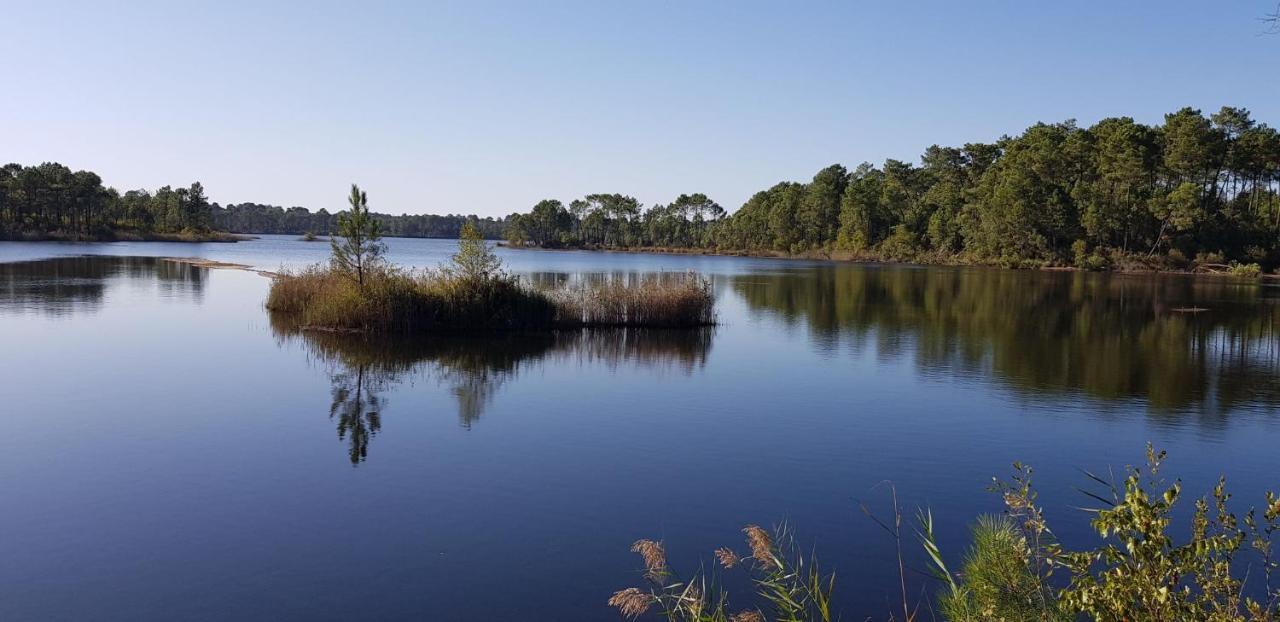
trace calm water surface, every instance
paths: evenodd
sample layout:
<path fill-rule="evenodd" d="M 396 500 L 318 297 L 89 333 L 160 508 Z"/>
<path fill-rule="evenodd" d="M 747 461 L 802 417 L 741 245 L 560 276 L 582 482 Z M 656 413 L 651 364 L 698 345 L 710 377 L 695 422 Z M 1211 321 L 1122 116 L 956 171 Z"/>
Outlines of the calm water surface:
<path fill-rule="evenodd" d="M 959 555 L 967 521 L 1000 505 L 982 489 L 1014 459 L 1036 465 L 1043 499 L 1064 540 L 1085 539 L 1079 468 L 1100 471 L 1138 461 L 1148 439 L 1171 451 L 1170 466 L 1197 495 L 1225 472 L 1241 500 L 1280 483 L 1280 288 L 1220 280 L 849 265 L 730 258 L 522 251 L 501 253 L 512 270 L 539 281 L 694 269 L 713 278 L 722 325 L 702 332 L 613 331 L 479 339 L 383 340 L 298 335 L 273 324 L 261 305 L 269 283 L 255 272 L 203 269 L 158 258 L 196 256 L 272 269 L 322 260 L 328 245 L 268 237 L 240 244 L 0 244 L 0 500 L 0 620 L 617 619 L 603 603 L 613 591 L 637 583 L 638 559 L 626 549 L 637 537 L 662 538 L 676 567 L 693 568 L 718 545 L 739 545 L 742 524 L 787 522 L 838 571 L 838 598 L 847 619 L 883 618 L 896 596 L 892 542 L 858 511 L 858 500 L 887 510 L 885 480 L 893 481 L 906 507 L 931 506 L 947 551 Z M 433 266 L 453 252 L 452 241 L 389 240 L 393 261 Z"/>

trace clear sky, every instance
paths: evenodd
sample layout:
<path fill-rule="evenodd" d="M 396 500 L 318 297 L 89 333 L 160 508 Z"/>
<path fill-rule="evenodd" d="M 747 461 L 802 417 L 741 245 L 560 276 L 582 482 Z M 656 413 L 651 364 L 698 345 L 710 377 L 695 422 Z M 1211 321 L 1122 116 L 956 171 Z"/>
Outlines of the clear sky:
<path fill-rule="evenodd" d="M 593 192 L 622 192 L 649 204 L 669 201 L 682 192 L 705 192 L 729 209 L 778 180 L 806 180 L 825 164 L 916 160 L 929 144 L 957 145 L 1019 132 L 1033 122 L 1129 115 L 1149 123 L 1186 104 L 1212 112 L 1223 105 L 1248 107 L 1260 121 L 1280 125 L 1280 35 L 1264 35 L 1260 17 L 1277 9 L 1273 0 L 1027 2 L 619 2 L 595 0 L 586 2 L 154 2 L 4 2 L 0 10 L 0 160 L 32 164 L 48 160 L 99 172 L 106 183 L 122 189 L 203 182 L 212 200 L 341 209 L 351 181 L 363 185 L 376 212 L 501 214 L 526 210 L 542 197 L 568 200 Z"/>

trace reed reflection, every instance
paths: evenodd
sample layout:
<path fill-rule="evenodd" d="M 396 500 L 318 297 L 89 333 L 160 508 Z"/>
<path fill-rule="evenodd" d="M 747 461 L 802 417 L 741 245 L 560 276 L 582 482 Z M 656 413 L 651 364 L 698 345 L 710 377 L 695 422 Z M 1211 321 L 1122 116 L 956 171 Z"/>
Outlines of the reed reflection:
<path fill-rule="evenodd" d="M 367 458 L 370 441 L 380 432 L 388 401 L 384 395 L 410 379 L 426 378 L 448 391 L 456 399 L 459 425 L 468 429 L 478 421 L 504 386 L 524 372 L 548 362 L 559 364 L 602 365 L 612 369 L 628 365 L 689 375 L 704 367 L 714 335 L 714 328 L 690 330 L 621 329 L 556 331 L 536 334 L 513 334 L 490 337 L 438 337 L 411 338 L 305 331 L 274 317 L 271 325 L 282 343 L 299 340 L 314 359 L 327 367 L 331 382 L 330 418 L 336 421 L 339 439 L 347 443 L 350 461 L 355 466 Z"/>

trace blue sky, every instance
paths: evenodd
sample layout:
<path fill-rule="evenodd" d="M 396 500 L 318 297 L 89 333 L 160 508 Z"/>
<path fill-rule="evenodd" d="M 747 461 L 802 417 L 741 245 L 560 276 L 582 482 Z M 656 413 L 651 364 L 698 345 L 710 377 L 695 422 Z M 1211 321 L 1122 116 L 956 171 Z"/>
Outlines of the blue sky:
<path fill-rule="evenodd" d="M 1118 114 L 1158 123 L 1163 113 L 1188 105 L 1210 111 L 1225 105 L 1248 107 L 1260 121 L 1280 125 L 1280 35 L 1264 35 L 1260 17 L 1276 8 L 1271 0 L 1200 2 L 935 2 L 815 3 L 595 2 L 578 3 L 259 2 L 7 3 L 0 11 L 0 161 L 56 161 L 101 173 L 106 183 L 124 189 L 203 181 L 212 200 L 342 208 L 350 182 L 360 182 L 377 212 L 502 214 L 526 210 L 541 198 L 571 199 L 592 192 L 626 192 L 648 204 L 669 201 L 682 192 L 705 192 L 731 210 L 777 180 L 806 180 L 825 164 L 917 160 L 924 147 L 994 139 L 1037 122 L 1077 118 L 1083 125 Z"/>

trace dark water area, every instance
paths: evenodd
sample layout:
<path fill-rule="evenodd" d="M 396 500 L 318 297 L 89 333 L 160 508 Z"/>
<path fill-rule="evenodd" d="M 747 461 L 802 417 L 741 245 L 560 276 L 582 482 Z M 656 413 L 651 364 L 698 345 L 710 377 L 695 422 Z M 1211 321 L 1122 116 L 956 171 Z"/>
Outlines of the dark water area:
<path fill-rule="evenodd" d="M 269 280 L 250 271 L 208 269 L 160 258 L 194 256 L 272 269 L 322 261 L 328 247 L 276 236 L 239 244 L 0 244 L 0 500 L 0 620 L 259 620 L 418 619 L 618 620 L 604 602 L 613 591 L 639 583 L 640 560 L 627 549 L 638 538 L 663 539 L 674 566 L 692 571 L 720 545 L 741 547 L 742 525 L 786 523 L 837 572 L 837 602 L 846 619 L 885 618 L 898 597 L 893 542 L 857 508 L 860 501 L 886 512 L 891 481 L 908 513 L 931 507 L 944 551 L 958 559 L 969 521 L 1001 504 L 983 488 L 1015 459 L 1033 464 L 1048 516 L 1066 543 L 1093 543 L 1085 518 L 1082 468 L 1098 473 L 1141 461 L 1148 440 L 1171 452 L 1166 471 L 1197 496 L 1224 473 L 1241 504 L 1260 503 L 1263 489 L 1280 487 L 1280 287 L 1220 279 L 854 265 L 715 257 L 501 251 L 510 269 L 536 282 L 696 270 L 713 279 L 721 324 L 700 331 L 573 331 L 480 338 L 385 339 L 297 332 L 262 310 Z M 390 240 L 393 261 L 428 268 L 453 252 L 448 241 Z M 909 563 L 920 566 L 924 556 L 908 541 Z M 913 575 L 913 593 L 934 588 Z"/>

